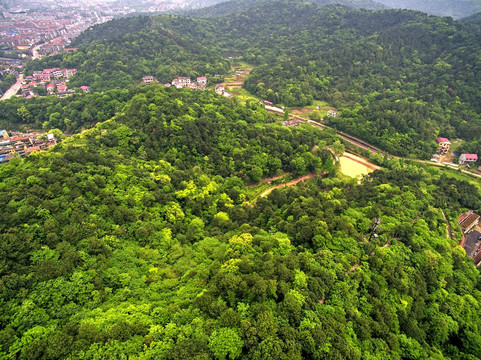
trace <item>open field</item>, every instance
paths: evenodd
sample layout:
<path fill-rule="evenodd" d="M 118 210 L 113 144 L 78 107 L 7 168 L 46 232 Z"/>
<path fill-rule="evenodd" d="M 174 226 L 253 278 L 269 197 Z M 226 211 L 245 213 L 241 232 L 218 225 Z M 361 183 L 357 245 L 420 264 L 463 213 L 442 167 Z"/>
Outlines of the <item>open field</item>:
<path fill-rule="evenodd" d="M 340 159 L 341 172 L 344 174 L 354 178 L 360 177 L 366 175 L 375 170 L 380 169 L 380 167 L 358 156 L 349 153 L 345 153 Z"/>

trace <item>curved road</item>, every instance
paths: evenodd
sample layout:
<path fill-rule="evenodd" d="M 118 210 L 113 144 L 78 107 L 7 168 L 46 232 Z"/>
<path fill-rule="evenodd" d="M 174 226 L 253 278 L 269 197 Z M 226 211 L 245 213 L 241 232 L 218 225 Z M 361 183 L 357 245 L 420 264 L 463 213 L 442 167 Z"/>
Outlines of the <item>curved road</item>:
<path fill-rule="evenodd" d="M 16 94 L 21 87 L 21 83 L 23 82 L 23 74 L 20 74 L 17 78 L 17 82 L 8 89 L 1 98 L 2 101 L 10 98 Z"/>
<path fill-rule="evenodd" d="M 374 146 L 364 141 L 346 133 L 339 131 L 324 124 L 319 123 L 312 120 L 300 117 L 296 115 L 290 115 L 290 118 L 297 120 L 304 123 L 309 123 L 310 125 L 322 128 L 328 128 L 336 131 L 338 135 L 346 141 L 358 147 L 363 149 L 368 150 L 372 153 L 380 152 L 381 155 L 385 155 L 385 152 Z M 472 172 L 447 165 L 425 160 L 406 158 L 404 158 L 389 154 L 389 158 L 394 157 L 399 159 L 403 159 L 409 161 L 414 161 L 434 166 L 442 167 L 451 169 L 455 170 L 459 170 L 463 173 L 467 175 L 481 179 L 481 175 Z M 266 106 L 266 110 L 279 114 L 282 109 L 270 107 Z"/>

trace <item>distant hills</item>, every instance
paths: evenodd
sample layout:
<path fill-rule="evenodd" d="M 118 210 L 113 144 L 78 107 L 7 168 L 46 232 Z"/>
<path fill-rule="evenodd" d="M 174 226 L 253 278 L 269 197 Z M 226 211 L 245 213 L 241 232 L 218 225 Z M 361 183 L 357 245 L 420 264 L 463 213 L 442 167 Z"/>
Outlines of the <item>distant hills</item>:
<path fill-rule="evenodd" d="M 466 17 L 481 12 L 481 1 L 477 0 L 424 0 L 422 1 L 414 0 L 323 0 L 308 0 L 307 2 L 313 3 L 319 6 L 334 5 L 343 5 L 351 8 L 360 9 L 376 10 L 389 8 L 400 9 L 407 9 L 425 12 L 432 15 L 445 16 L 450 16 L 456 19 Z M 189 14 L 195 16 L 222 16 L 241 11 L 254 6 L 267 2 L 267 0 L 242 0 L 238 1 L 228 1 L 190 11 Z"/>
<path fill-rule="evenodd" d="M 216 17 L 234 14 L 252 7 L 257 7 L 269 2 L 269 0 L 240 0 L 238 1 L 227 1 L 203 8 L 193 10 L 188 12 L 189 15 L 201 17 Z M 351 8 L 358 9 L 378 10 L 387 8 L 386 6 L 375 1 L 371 0 L 308 0 L 307 3 L 311 3 L 319 6 L 336 5 L 343 5 Z"/>
<path fill-rule="evenodd" d="M 464 18 L 463 19 L 464 22 L 472 23 L 476 23 L 480 25 L 481 25 L 481 12 L 480 12 L 478 13 L 477 13 L 468 17 Z"/>
<path fill-rule="evenodd" d="M 378 2 L 393 8 L 418 10 L 430 14 L 441 16 L 451 16 L 454 18 L 462 18 L 476 13 L 481 11 L 481 1 L 477 0 L 421 0 L 423 1 L 415 0 L 375 0 Z"/>

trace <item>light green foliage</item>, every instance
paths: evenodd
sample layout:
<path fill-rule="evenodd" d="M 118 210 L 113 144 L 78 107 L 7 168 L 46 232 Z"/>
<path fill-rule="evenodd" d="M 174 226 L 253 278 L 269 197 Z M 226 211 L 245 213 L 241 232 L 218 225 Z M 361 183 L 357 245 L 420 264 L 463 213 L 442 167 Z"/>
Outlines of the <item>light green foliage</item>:
<path fill-rule="evenodd" d="M 234 329 L 226 328 L 221 328 L 218 330 L 214 331 L 209 340 L 209 347 L 213 353 L 216 358 L 220 360 L 229 359 L 236 359 L 241 355 L 242 351 L 243 344 L 244 344 L 242 340 Z"/>

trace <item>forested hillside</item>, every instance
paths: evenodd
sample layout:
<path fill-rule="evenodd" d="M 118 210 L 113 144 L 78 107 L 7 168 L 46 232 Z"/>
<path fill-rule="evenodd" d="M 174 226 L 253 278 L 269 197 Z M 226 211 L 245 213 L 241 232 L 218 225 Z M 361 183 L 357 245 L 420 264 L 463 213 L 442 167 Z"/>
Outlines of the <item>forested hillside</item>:
<path fill-rule="evenodd" d="M 257 7 L 261 4 L 270 2 L 270 0 L 240 0 L 238 1 L 227 1 L 208 7 L 204 7 L 187 12 L 188 15 L 199 17 L 214 17 L 230 15 L 247 9 L 251 7 Z M 352 8 L 358 8 L 374 10 L 379 10 L 387 7 L 378 2 L 371 0 L 309 0 L 308 2 L 319 6 L 334 5 L 343 5 Z"/>
<path fill-rule="evenodd" d="M 477 0 L 425 0 L 421 1 L 413 0 L 375 0 L 378 2 L 393 8 L 418 10 L 430 14 L 441 16 L 450 16 L 456 18 L 460 18 L 468 16 L 481 11 L 481 3 Z"/>
<path fill-rule="evenodd" d="M 430 16 L 418 12 L 395 10 L 372 11 L 351 9 L 341 6 L 322 6 L 296 1 L 268 1 L 222 17 L 195 18 L 167 15 L 162 17 L 121 19 L 100 25 L 80 36 L 73 45 L 81 48 L 76 52 L 32 62 L 26 72 L 51 66 L 74 67 L 80 71 L 70 80 L 73 86 L 90 85 L 93 92 L 138 85 L 143 75 L 154 75 L 162 82 L 171 81 L 175 75 L 207 76 L 211 84 L 215 74 L 228 75 L 230 65 L 226 57 L 238 57 L 255 67 L 245 84 L 247 90 L 261 98 L 290 107 L 311 105 L 314 100 L 321 100 L 340 110 L 341 116 L 330 121 L 330 125 L 366 140 L 391 153 L 403 156 L 429 158 L 436 149 L 435 138 L 439 136 L 465 139 L 467 146 L 478 148 L 475 142 L 481 136 L 481 95 L 480 88 L 481 28 L 474 23 Z M 238 6 L 237 2 L 221 4 L 205 14 L 216 15 L 216 9 Z"/>
<path fill-rule="evenodd" d="M 79 46 L 86 44 L 81 50 L 65 54 L 60 54 L 27 64 L 25 72 L 30 73 L 35 70 L 51 66 L 57 66 L 69 68 L 77 68 L 80 72 L 70 80 L 69 85 L 73 87 L 88 84 L 93 91 L 101 91 L 110 89 L 131 87 L 140 83 L 143 76 L 148 75 L 155 75 L 160 82 L 170 82 L 176 75 L 189 76 L 207 76 L 211 79 L 216 74 L 225 74 L 230 67 L 219 51 L 213 47 L 205 47 L 196 39 L 191 36 L 191 30 L 199 37 L 206 31 L 201 29 L 201 24 L 193 24 L 191 20 L 182 25 L 185 20 L 179 17 L 167 16 L 162 18 L 148 17 L 121 19 L 97 26 L 81 35 L 71 46 Z M 173 33 L 170 29 L 180 25 L 186 33 Z M 145 23 L 145 26 L 138 26 L 139 23 Z M 192 24 L 190 29 L 187 24 Z"/>
<path fill-rule="evenodd" d="M 117 116 L 58 144 L 55 148 L 0 166 L 0 357 L 8 359 L 317 359 L 476 359 L 481 352 L 481 276 L 458 243 L 460 237 L 448 238 L 447 225 L 455 226 L 458 213 L 467 208 L 481 210 L 481 201 L 474 186 L 409 163 L 405 168 L 396 158 L 385 163 L 390 169 L 376 171 L 360 183 L 340 176 L 328 149 L 337 140 L 334 134 L 307 125 L 296 128 L 282 127 L 256 103 L 243 105 L 210 92 L 149 86 L 130 91 Z M 246 185 L 287 171 L 294 176 L 315 172 L 318 176 L 295 187 L 273 191 L 268 197 L 257 198 Z M 381 219 L 375 235 L 371 230 L 374 219 Z M 114 93 L 96 101 L 110 103 Z"/>
<path fill-rule="evenodd" d="M 368 11 L 294 1 L 268 1 L 211 19 L 173 16 L 120 19 L 94 27 L 73 42 L 80 50 L 29 63 L 26 72 L 56 66 L 78 69 L 68 86 L 90 85 L 92 93 L 59 98 L 13 99 L 0 103 L 0 128 L 29 127 L 61 130 L 73 135 L 46 152 L 35 152 L 24 159 L 15 158 L 0 166 L 0 359 L 286 359 L 433 359 L 476 360 L 481 352 L 481 275 L 459 245 L 462 235 L 456 219 L 467 209 L 481 211 L 481 196 L 477 186 L 429 167 L 385 155 L 382 168 L 359 180 L 342 175 L 335 160 L 341 144 L 334 131 L 305 125 L 288 128 L 256 101 L 218 96 L 214 92 L 161 86 L 138 86 L 145 75 L 153 75 L 165 83 L 177 75 L 206 76 L 212 85 L 216 74 L 229 76 L 233 58 L 254 67 L 244 86 L 250 93 L 290 108 L 321 100 L 339 110 L 340 117 L 330 119 L 329 124 L 368 140 L 395 154 L 423 157 L 434 152 L 436 135 L 465 138 L 460 148 L 481 153 L 480 31 L 475 18 L 460 21 L 401 10 Z M 301 178 L 306 180 L 294 186 L 272 190 L 277 183 Z M 238 5 L 232 2 L 212 9 L 229 12 Z"/>

